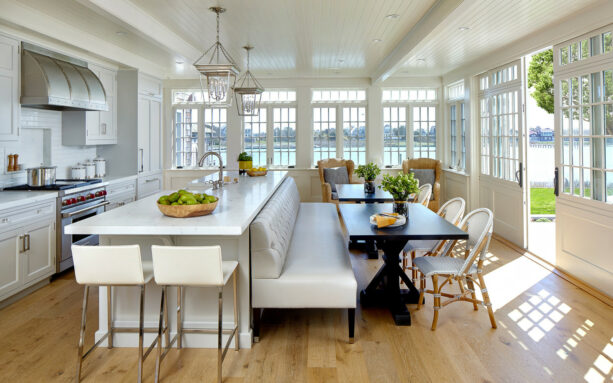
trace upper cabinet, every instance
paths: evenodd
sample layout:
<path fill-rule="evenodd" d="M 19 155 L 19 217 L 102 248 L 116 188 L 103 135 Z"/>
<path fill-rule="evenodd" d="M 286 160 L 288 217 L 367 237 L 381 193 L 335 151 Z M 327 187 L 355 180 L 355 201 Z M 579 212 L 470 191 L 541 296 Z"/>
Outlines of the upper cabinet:
<path fill-rule="evenodd" d="M 117 73 L 118 72 L 93 65 L 88 66 L 99 78 L 105 90 L 106 94 L 107 103 L 109 107 L 109 111 L 93 111 L 89 112 L 75 111 L 63 112 L 62 144 L 67 145 L 102 145 L 117 144 Z"/>
<path fill-rule="evenodd" d="M 19 65 L 19 41 L 8 38 L 0 35 L 0 141 L 12 141 L 18 139 L 19 131 Z"/>

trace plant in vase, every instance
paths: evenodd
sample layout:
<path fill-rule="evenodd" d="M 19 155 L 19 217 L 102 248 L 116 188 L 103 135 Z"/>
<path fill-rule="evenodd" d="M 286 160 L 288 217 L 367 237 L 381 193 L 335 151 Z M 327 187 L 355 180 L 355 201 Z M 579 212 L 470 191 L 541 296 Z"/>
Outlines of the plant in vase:
<path fill-rule="evenodd" d="M 407 201 L 410 195 L 419 191 L 419 181 L 415 179 L 412 173 L 406 174 L 402 173 L 396 176 L 390 175 L 384 175 L 382 182 L 379 188 L 391 194 L 394 199 L 394 212 L 400 214 L 407 216 L 408 210 Z"/>
<path fill-rule="evenodd" d="M 366 165 L 361 165 L 355 170 L 355 174 L 360 177 L 364 178 L 365 182 L 364 185 L 364 189 L 365 193 L 371 193 L 369 194 L 375 193 L 375 188 L 374 181 L 380 173 L 380 168 L 374 163 L 371 162 Z"/>
<path fill-rule="evenodd" d="M 248 155 L 247 152 L 243 152 L 238 155 L 239 170 L 239 174 L 244 174 L 247 170 L 252 168 L 252 156 Z"/>

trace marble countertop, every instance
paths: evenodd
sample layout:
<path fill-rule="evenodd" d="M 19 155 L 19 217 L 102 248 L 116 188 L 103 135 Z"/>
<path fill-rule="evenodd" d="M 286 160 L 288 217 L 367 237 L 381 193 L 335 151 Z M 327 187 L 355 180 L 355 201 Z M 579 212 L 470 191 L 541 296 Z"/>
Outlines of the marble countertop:
<path fill-rule="evenodd" d="M 218 206 L 212 214 L 200 217 L 184 218 L 175 218 L 164 216 L 156 206 L 156 201 L 160 196 L 172 193 L 174 190 L 164 191 L 140 200 L 65 227 L 65 233 L 70 234 L 129 235 L 210 235 L 237 236 L 242 234 L 287 176 L 287 172 L 270 172 L 264 177 L 258 177 L 238 176 L 238 172 L 224 172 L 233 179 L 239 177 L 239 183 L 226 184 L 223 188 L 216 190 L 210 189 L 205 192 L 219 197 Z M 212 175 L 217 180 L 217 173 L 195 181 L 188 189 L 199 190 Z"/>
<path fill-rule="evenodd" d="M 58 195 L 58 191 L 0 191 L 0 210 L 9 209 L 25 205 L 56 199 Z"/>

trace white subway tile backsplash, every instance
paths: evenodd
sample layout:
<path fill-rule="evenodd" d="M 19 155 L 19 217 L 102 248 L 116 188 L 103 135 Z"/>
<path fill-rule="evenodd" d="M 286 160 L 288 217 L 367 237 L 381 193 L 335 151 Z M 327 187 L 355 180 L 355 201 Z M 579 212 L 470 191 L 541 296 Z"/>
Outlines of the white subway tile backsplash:
<path fill-rule="evenodd" d="M 21 108 L 21 129 L 19 141 L 10 142 L 0 142 L 0 188 L 25 182 L 25 174 L 7 174 L 7 154 L 19 154 L 19 161 L 24 167 L 37 166 L 41 164 L 57 166 L 56 178 L 70 178 L 70 166 L 90 160 L 96 157 L 96 146 L 62 146 L 62 112 L 47 110 L 27 108 Z"/>

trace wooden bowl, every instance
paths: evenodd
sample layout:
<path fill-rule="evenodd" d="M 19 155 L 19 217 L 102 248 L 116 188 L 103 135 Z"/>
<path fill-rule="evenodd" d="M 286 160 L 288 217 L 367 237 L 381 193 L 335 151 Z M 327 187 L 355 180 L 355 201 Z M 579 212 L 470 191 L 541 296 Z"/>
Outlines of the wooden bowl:
<path fill-rule="evenodd" d="M 267 170 L 263 171 L 253 171 L 249 170 L 248 169 L 247 174 L 252 177 L 264 176 L 266 175 L 268 171 Z"/>
<path fill-rule="evenodd" d="M 170 217 L 179 218 L 184 218 L 202 216 L 210 214 L 214 211 L 217 206 L 219 200 L 215 201 L 215 202 L 206 204 L 186 205 L 164 205 L 157 203 L 159 210 L 165 215 Z"/>

